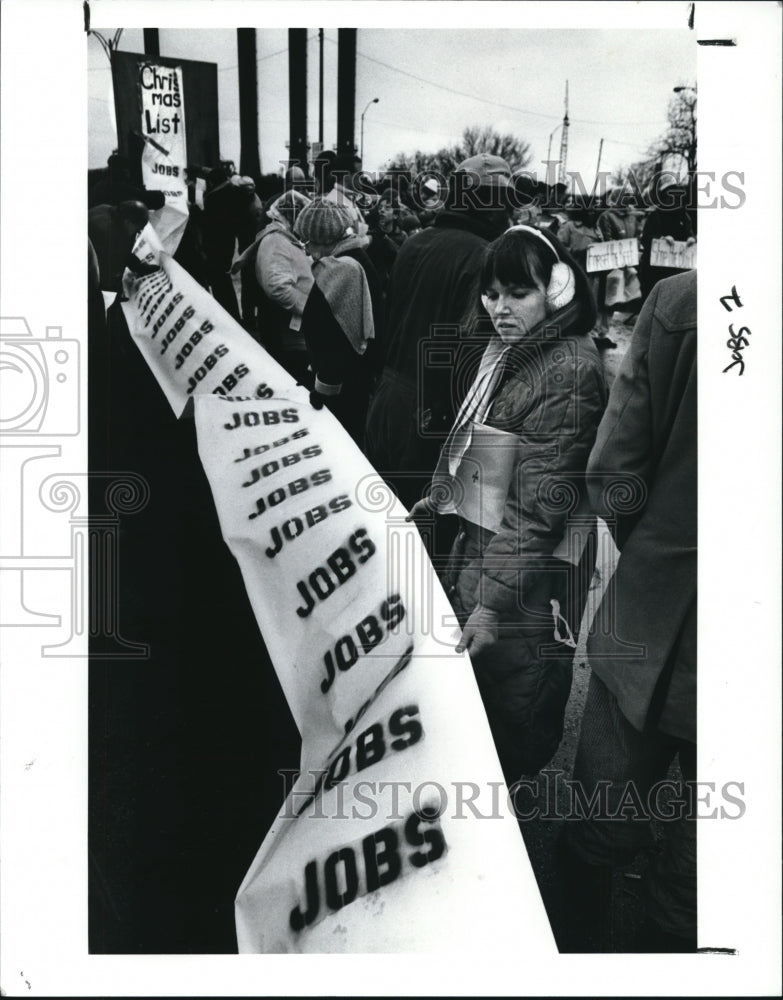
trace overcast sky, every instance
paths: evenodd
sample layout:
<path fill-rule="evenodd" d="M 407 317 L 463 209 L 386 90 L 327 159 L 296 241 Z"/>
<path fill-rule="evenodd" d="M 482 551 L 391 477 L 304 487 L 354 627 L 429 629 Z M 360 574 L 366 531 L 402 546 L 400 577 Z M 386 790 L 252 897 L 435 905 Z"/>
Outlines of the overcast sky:
<path fill-rule="evenodd" d="M 489 125 L 529 141 L 541 175 L 551 132 L 553 158 L 558 155 L 566 79 L 569 83 L 570 130 L 567 166 L 593 180 L 601 137 L 604 141 L 601 167 L 607 171 L 640 158 L 650 142 L 665 128 L 667 107 L 674 86 L 696 84 L 696 40 L 684 25 L 682 30 L 496 30 L 360 28 L 357 37 L 356 100 L 356 144 L 360 139 L 360 114 L 370 100 L 380 98 L 365 114 L 365 168 L 380 171 L 399 151 L 433 150 L 457 141 L 466 125 Z M 218 66 L 221 155 L 239 162 L 236 31 L 160 29 L 161 55 L 215 62 Z M 276 171 L 287 155 L 288 121 L 287 30 L 257 30 L 261 166 L 264 172 Z M 90 127 L 89 166 L 103 166 L 116 141 L 111 105 L 111 85 L 107 58 L 95 38 L 88 38 Z M 324 140 L 328 147 L 336 142 L 337 28 L 326 28 L 324 51 Z M 318 139 L 318 25 L 308 31 L 309 141 Z M 143 53 L 141 29 L 124 30 L 119 49 Z"/>

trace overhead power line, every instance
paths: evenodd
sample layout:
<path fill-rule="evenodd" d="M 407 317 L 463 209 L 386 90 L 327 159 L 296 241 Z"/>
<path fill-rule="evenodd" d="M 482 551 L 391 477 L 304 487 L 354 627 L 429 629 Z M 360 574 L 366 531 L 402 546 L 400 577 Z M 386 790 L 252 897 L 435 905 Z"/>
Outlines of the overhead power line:
<path fill-rule="evenodd" d="M 455 89 L 439 82 L 424 78 L 361 52 L 357 50 L 357 55 L 366 60 L 372 62 L 392 71 L 444 91 L 489 105 L 518 113 L 554 121 L 559 121 L 561 116 L 556 114 L 547 114 L 506 104 Z M 585 124 L 612 126 L 657 125 L 660 121 L 604 121 L 583 119 L 578 120 Z M 327 39 L 336 44 L 332 39 Z"/>
<path fill-rule="evenodd" d="M 274 57 L 288 53 L 288 47 L 260 56 L 257 56 L 256 61 L 257 64 Z M 227 71 L 239 68 L 237 64 L 230 64 L 232 65 L 220 67 L 217 72 Z M 312 41 L 318 37 L 316 33 L 307 38 L 308 42 Z"/>

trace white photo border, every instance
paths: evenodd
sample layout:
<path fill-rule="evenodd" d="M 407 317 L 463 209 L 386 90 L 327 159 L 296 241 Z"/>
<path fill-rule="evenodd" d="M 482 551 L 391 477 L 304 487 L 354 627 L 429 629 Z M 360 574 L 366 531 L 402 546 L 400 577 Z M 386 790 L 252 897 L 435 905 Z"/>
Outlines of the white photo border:
<path fill-rule="evenodd" d="M 733 39 L 736 45 L 698 46 L 700 170 L 742 172 L 745 202 L 738 210 L 702 210 L 699 219 L 699 779 L 743 782 L 746 811 L 740 820 L 699 823 L 699 945 L 735 949 L 735 955 L 563 956 L 546 963 L 533 955 L 465 956 L 454 962 L 441 956 L 131 956 L 87 954 L 87 660 L 40 657 L 42 629 L 2 629 L 2 829 L 2 991 L 8 996 L 421 994 L 440 995 L 772 995 L 780 992 L 780 588 L 781 158 L 780 4 L 695 3 L 694 40 Z M 2 0 L 2 226 L 0 251 L 2 316 L 24 316 L 37 339 L 52 325 L 81 342 L 79 380 L 86 387 L 87 44 L 81 0 Z M 376 2 L 306 3 L 94 0 L 90 7 L 93 27 L 299 26 L 399 27 L 416 21 L 418 27 L 495 26 L 643 29 L 687 27 L 690 3 L 526 3 Z M 742 321 L 753 331 L 743 378 L 726 372 L 729 315 L 718 302 L 734 285 L 743 299 Z M 86 410 L 82 391 L 81 432 L 50 445 L 61 449 L 62 473 L 77 476 L 86 470 Z M 31 498 L 5 482 L 3 516 L 22 516 Z M 25 445 L 2 449 L 5 472 L 16 475 Z M 30 584 L 36 594 L 63 582 L 55 572 Z M 51 541 L 58 553 L 69 539 Z"/>

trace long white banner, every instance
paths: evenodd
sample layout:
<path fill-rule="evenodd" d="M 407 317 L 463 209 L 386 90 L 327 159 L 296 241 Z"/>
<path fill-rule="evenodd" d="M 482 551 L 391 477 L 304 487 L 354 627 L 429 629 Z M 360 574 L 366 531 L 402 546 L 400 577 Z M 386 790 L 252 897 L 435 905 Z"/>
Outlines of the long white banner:
<path fill-rule="evenodd" d="M 329 411 L 312 409 L 307 395 L 183 269 L 170 259 L 148 227 L 135 253 L 157 270 L 141 278 L 126 272 L 124 310 L 134 339 L 178 416 L 193 405 L 200 455 L 213 492 L 224 538 L 239 562 L 255 616 L 303 739 L 301 772 L 238 892 L 236 914 L 239 949 L 246 952 L 330 952 L 476 950 L 557 953 L 515 817 L 508 807 L 506 790 L 468 655 L 453 652 L 459 629 L 415 528 L 404 520 L 406 513 Z"/>

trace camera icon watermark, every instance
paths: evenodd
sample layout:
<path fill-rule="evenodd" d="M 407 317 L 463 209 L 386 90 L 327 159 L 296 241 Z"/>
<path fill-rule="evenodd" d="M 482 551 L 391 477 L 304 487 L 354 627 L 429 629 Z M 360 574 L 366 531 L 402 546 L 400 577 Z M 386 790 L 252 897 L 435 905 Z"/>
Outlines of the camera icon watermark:
<path fill-rule="evenodd" d="M 48 436 L 72 436 L 78 434 L 80 425 L 79 344 L 77 340 L 62 338 L 62 327 L 48 326 L 43 339 L 34 337 L 25 317 L 1 317 L 0 322 L 0 434 L 11 436 L 43 435 Z"/>
<path fill-rule="evenodd" d="M 145 479 L 131 472 L 89 472 L 78 469 L 80 418 L 80 345 L 77 339 L 63 337 L 61 326 L 46 326 L 45 338 L 35 338 L 25 317 L 1 317 L 0 322 L 0 449 L 4 475 L 3 508 L 0 529 L 0 587 L 3 596 L 0 626 L 4 629 L 60 628 L 60 634 L 39 648 L 43 657 L 83 656 L 89 644 L 91 652 L 104 658 L 147 658 L 149 646 L 123 638 L 119 624 L 119 559 L 120 518 L 145 508 L 150 493 Z"/>

